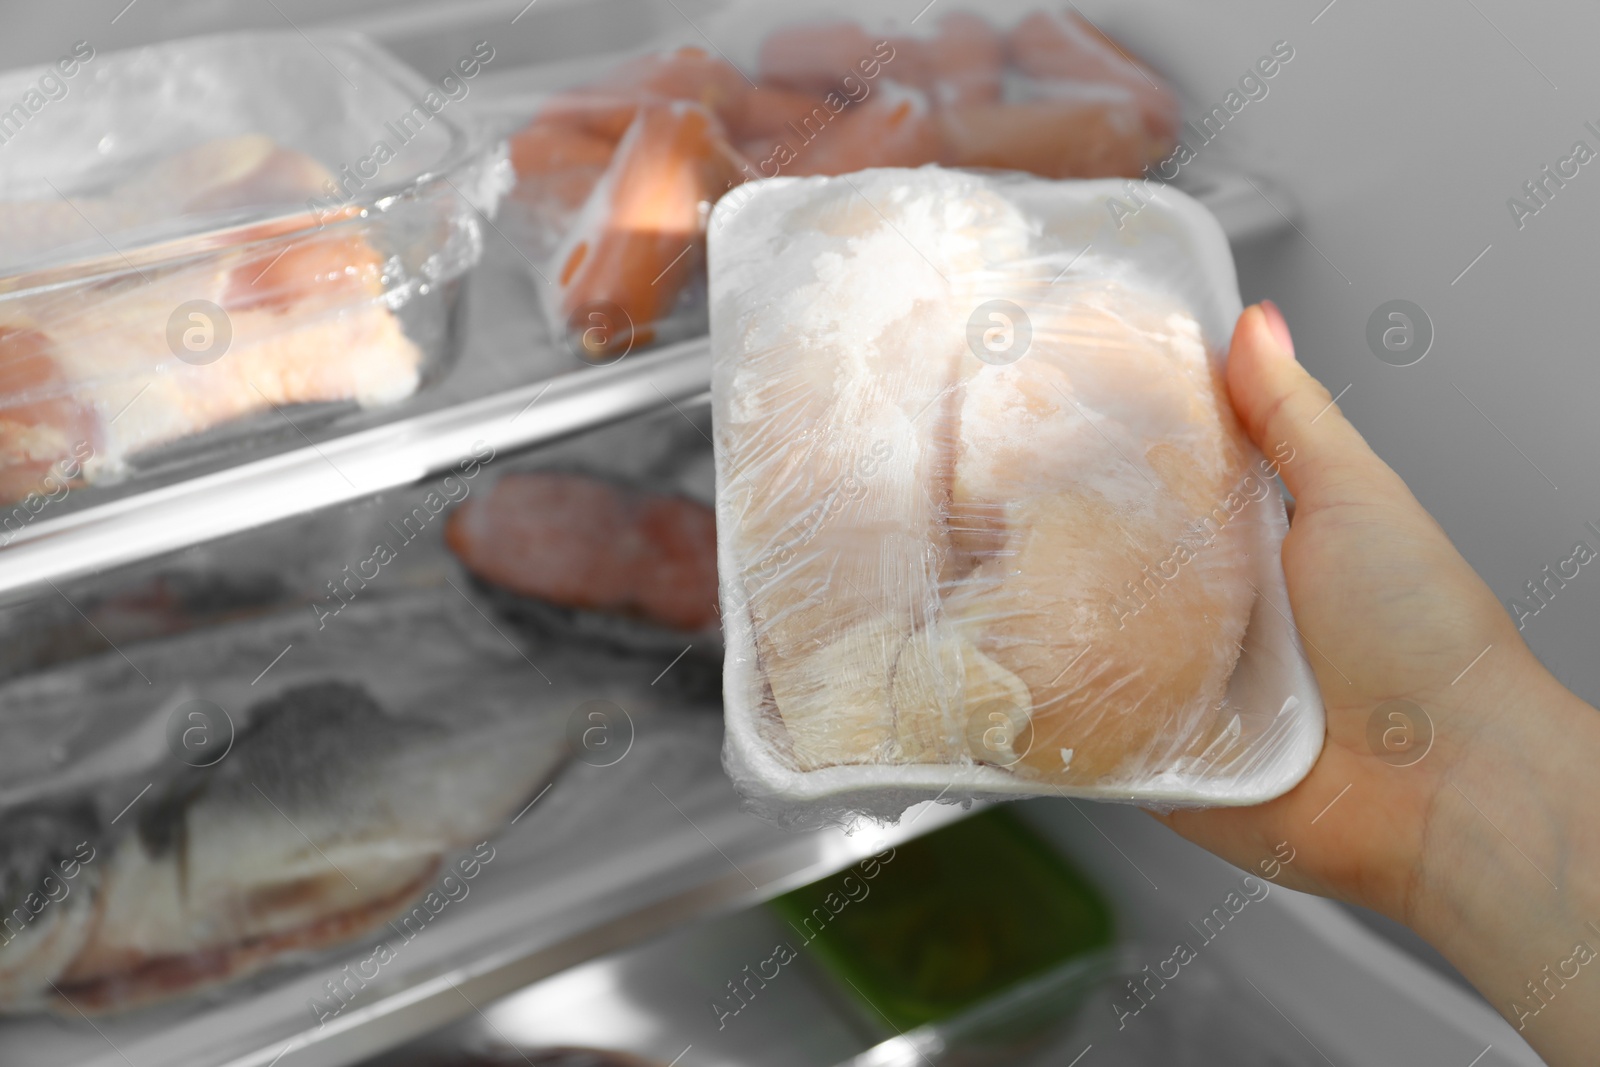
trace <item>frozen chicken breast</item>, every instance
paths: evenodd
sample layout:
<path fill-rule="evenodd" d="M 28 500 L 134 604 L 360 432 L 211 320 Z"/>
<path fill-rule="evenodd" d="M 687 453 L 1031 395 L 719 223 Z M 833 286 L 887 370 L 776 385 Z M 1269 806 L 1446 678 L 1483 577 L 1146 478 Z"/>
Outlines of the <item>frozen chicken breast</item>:
<path fill-rule="evenodd" d="M 1226 403 L 1215 315 L 1201 314 L 1184 286 L 1133 268 L 1106 229 L 1106 210 L 1051 211 L 1052 192 L 1114 186 L 986 176 L 927 167 L 767 182 L 712 216 L 711 255 L 719 536 L 731 747 L 760 744 L 772 774 L 839 776 L 839 769 L 903 766 L 986 767 L 1037 787 L 1138 794 L 1143 783 L 1196 774 L 1249 746 L 1228 692 L 1258 597 L 1259 547 L 1277 535 L 1269 504 L 1246 508 L 1241 486 L 1271 478 Z M 1161 241 L 1162 219 L 1146 217 Z M 729 766 L 747 782 L 751 767 Z"/>

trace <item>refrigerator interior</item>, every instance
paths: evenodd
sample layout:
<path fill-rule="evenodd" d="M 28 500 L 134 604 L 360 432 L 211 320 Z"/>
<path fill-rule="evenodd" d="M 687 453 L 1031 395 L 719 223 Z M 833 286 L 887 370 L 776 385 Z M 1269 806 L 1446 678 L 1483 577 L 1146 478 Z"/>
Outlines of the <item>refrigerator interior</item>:
<path fill-rule="evenodd" d="M 1223 928 L 1197 926 L 1241 881 L 1242 873 L 1188 845 L 1136 810 L 1036 799 L 1018 804 L 1024 819 L 1107 892 L 1124 938 L 1117 971 L 1076 1009 L 1065 1029 L 1013 1061 L 1017 1065 L 1078 1064 L 1283 1067 L 1380 1063 L 1437 1064 L 1536 1064 L 1540 1062 L 1487 1007 L 1370 934 L 1329 903 L 1283 888 L 1250 889 L 1255 898 Z M 544 980 L 492 1004 L 481 1002 L 458 1024 L 364 1063 L 362 1067 L 440 1067 L 455 1063 L 544 1063 L 539 1052 L 562 1047 L 598 1048 L 639 1056 L 649 1062 L 729 1067 L 752 1064 L 806 1067 L 925 1062 L 915 1054 L 883 1046 L 885 1027 L 864 1025 L 861 1002 L 821 967 L 793 926 L 757 907 L 683 928 Z M 798 959 L 758 989 L 746 984 L 736 1013 L 727 986 L 772 953 L 775 942 L 798 945 Z M 1147 977 L 1180 940 L 1196 949 L 1173 980 L 1157 984 Z M 1126 984 L 1137 979 L 1146 995 L 1135 1001 Z"/>
<path fill-rule="evenodd" d="M 219 773 L 273 699 L 304 683 L 355 683 L 392 708 L 416 688 L 424 712 L 465 733 L 466 763 L 448 772 L 464 778 L 494 766 L 473 744 L 471 709 L 505 686 L 515 718 L 541 719 L 565 753 L 547 782 L 530 782 L 508 823 L 488 837 L 493 858 L 442 889 L 460 849 L 428 881 L 447 901 L 419 932 L 390 925 L 317 951 L 286 951 L 259 974 L 184 998 L 90 1021 L 67 991 L 52 1012 L 0 1022 L 0 1059 L 32 1063 L 336 1063 L 459 1014 L 458 989 L 494 996 L 569 962 L 844 863 L 885 834 L 787 836 L 742 812 L 720 766 L 719 671 L 691 646 L 610 649 L 524 620 L 515 598 L 474 580 L 445 546 L 449 510 L 431 514 L 429 501 L 466 503 L 490 493 L 493 480 L 520 471 L 556 469 L 708 500 L 711 492 L 706 409 L 692 404 L 589 433 L 531 456 L 492 459 L 477 470 L 210 544 L 60 588 L 58 596 L 0 610 L 5 646 L 0 692 L 12 733 L 5 802 L 54 817 L 89 799 L 100 808 L 100 865 L 113 865 L 170 820 L 171 784 L 214 763 L 187 758 L 215 736 Z M 173 891 L 111 877 L 77 886 L 95 902 L 102 891 L 137 931 L 168 903 Z M 302 825 L 253 780 L 260 793 L 237 830 L 267 850 L 274 831 Z M 331 720 L 287 741 L 311 749 L 368 743 L 362 731 L 341 738 Z M 359 808 L 397 805 L 381 776 L 332 799 Z M 367 965 L 382 940 L 393 940 L 394 958 L 332 1000 L 327 984 Z M 337 777 L 360 767 L 312 756 L 300 774 Z M 222 715 L 175 733 L 198 698 Z M 438 788 L 441 805 L 454 802 L 450 781 L 402 778 L 404 788 Z M 184 852 L 178 877 L 190 879 L 205 850 L 198 844 Z M 271 871 L 238 871 L 234 888 L 271 883 Z M 936 808 L 920 819 L 925 829 L 956 813 Z M 372 578 L 375 542 L 392 549 Z M 331 871 L 357 883 L 312 840 Z"/>
<path fill-rule="evenodd" d="M 1516 34 L 1538 61 L 1525 66 L 1472 11 L 1438 19 L 1317 3 L 1293 10 L 1242 0 L 1198 11 L 1151 3 L 1084 5 L 1176 77 L 1194 100 L 1212 100 L 1274 39 L 1291 39 L 1302 57 L 1229 133 L 1228 154 L 1293 195 L 1279 204 L 1293 224 L 1235 247 L 1246 301 L 1271 295 L 1295 323 L 1305 363 L 1335 389 L 1352 384 L 1341 403 L 1498 590 L 1511 593 L 1583 519 L 1584 449 L 1561 435 L 1580 433 L 1583 369 L 1501 358 L 1498 351 L 1581 350 L 1577 301 L 1541 267 L 1570 254 L 1594 208 L 1579 190 L 1561 205 L 1572 224 L 1508 232 L 1502 203 L 1583 117 L 1552 104 L 1546 69 L 1572 94 L 1593 74 L 1572 52 L 1582 34 Z M 198 999 L 104 1019 L 34 1015 L 0 1020 L 0 1061 L 33 1064 L 235 1065 L 383 1063 L 494 1038 L 528 1048 L 556 1043 L 611 1043 L 665 1063 L 837 1063 L 864 1047 L 803 974 L 729 1034 L 718 1030 L 687 970 L 722 976 L 769 932 L 754 902 L 848 865 L 874 845 L 875 835 L 783 835 L 741 814 L 719 771 L 720 724 L 714 706 L 679 707 L 639 723 L 637 747 L 612 767 L 571 762 L 527 816 L 495 841 L 497 858 L 459 909 L 450 911 L 347 1009 L 319 1028 L 313 1002 L 345 967 L 371 955 L 369 943 L 336 948 Z M 1492 1009 L 1324 902 L 1277 888 L 1202 952 L 1203 965 L 1121 1032 L 1106 1005 L 1092 1005 L 1059 1064 L 1141 1062 L 1159 1027 L 1178 1025 L 1192 988 L 1209 982 L 1252 1010 L 1265 1064 L 1392 1062 L 1489 1065 L 1539 1062 Z M 504 58 L 477 88 L 535 92 L 714 14 L 715 4 L 612 0 L 466 3 L 447 9 L 389 4 L 277 5 L 271 10 L 147 0 L 117 16 L 78 3 L 13 11 L 0 67 L 46 60 L 85 34 L 105 49 L 244 25 L 367 29 L 426 74 L 489 38 Z M 1241 873 L 1191 847 L 1133 809 L 1036 800 L 1026 815 L 1107 889 L 1150 964 L 1234 886 Z M 536 384 L 572 362 L 545 334 L 513 251 L 491 233 L 458 321 L 466 348 L 440 402 Z M 249 559 L 261 575 L 295 574 L 327 520 L 323 512 L 204 546 L 126 571 L 130 584 L 184 559 L 237 580 L 231 596 L 250 599 Z M 1363 342 L 1367 315 L 1396 295 L 1432 308 L 1441 336 L 1432 358 L 1407 369 L 1379 364 Z M 1565 682 L 1591 698 L 1600 688 L 1581 641 L 1600 594 L 1577 587 L 1527 636 Z M 392 577 L 395 586 L 451 594 L 444 577 L 467 584 L 436 544 Z M 350 507 L 380 520 L 408 511 L 428 486 L 386 474 L 385 492 Z M 251 611 L 304 610 L 311 591 L 338 572 L 308 567 L 297 595 L 268 580 Z M 1468 181 L 1441 184 L 1430 175 L 1462 143 L 1494 143 Z M 114 575 L 62 583 L 66 601 L 84 608 Z M 960 813 L 932 808 L 884 836 L 916 834 Z M 607 420 L 661 403 L 644 375 L 633 400 L 601 416 Z M 687 402 L 658 415 L 679 436 L 703 413 Z M 647 691 L 667 658 L 631 664 L 626 682 Z M 1568 492 L 1559 496 L 1523 462 L 1531 452 Z M 113 654 L 79 627 L 77 654 Z M 1396 98 L 1426 100 L 1428 121 L 1393 106 Z M 1513 323 L 1496 315 L 1508 302 L 1527 310 Z M 1438 421 L 1418 422 L 1415 411 L 1450 407 Z M 387 1052 L 444 1025 L 433 1039 Z M 1501 26 L 1516 13 L 1490 6 Z"/>

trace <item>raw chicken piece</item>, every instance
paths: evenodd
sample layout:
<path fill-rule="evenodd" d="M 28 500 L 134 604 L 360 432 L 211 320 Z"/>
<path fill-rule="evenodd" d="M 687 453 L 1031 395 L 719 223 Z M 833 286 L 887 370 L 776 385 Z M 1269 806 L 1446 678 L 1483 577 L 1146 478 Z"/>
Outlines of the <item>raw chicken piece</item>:
<path fill-rule="evenodd" d="M 893 762 L 952 747 L 961 729 L 960 684 L 947 676 L 960 668 L 923 631 L 940 616 L 937 584 L 949 552 L 942 518 L 948 490 L 955 375 L 963 357 L 966 279 L 1019 250 L 1024 239 L 1021 218 L 998 198 L 977 197 L 949 206 L 930 196 L 897 197 L 884 172 L 861 174 L 862 191 L 841 180 L 806 198 L 794 184 L 771 189 L 753 212 L 786 220 L 793 233 L 756 252 L 749 262 L 719 269 L 762 291 L 750 274 L 760 262 L 813 263 L 812 282 L 754 298 L 771 313 L 713 323 L 713 339 L 752 354 L 730 371 L 731 415 L 722 423 L 719 519 L 731 536 L 741 569 L 727 610 L 748 611 L 770 688 L 798 766 L 804 770 L 838 763 Z M 915 670 L 932 679 L 920 690 L 901 685 L 902 704 L 895 700 L 896 679 L 909 679 Z"/>
<path fill-rule="evenodd" d="M 1014 289 L 1032 313 L 1033 342 L 1024 360 L 1003 367 L 972 360 L 963 366 L 961 432 L 949 521 L 962 557 L 943 593 L 948 614 L 979 650 L 1022 682 L 1032 697 L 1031 738 L 1022 766 L 1060 781 L 1094 782 L 1158 769 L 1205 746 L 1255 598 L 1243 569 L 1249 554 L 1241 523 L 1225 527 L 1211 545 L 1196 522 L 1221 503 L 1246 470 L 1242 439 L 1193 318 L 1158 295 L 1110 283 L 1049 283 L 1048 277 Z M 1179 544 L 1193 553 L 1192 563 L 1170 563 Z M 1153 567 L 1176 576 L 1148 578 Z M 1146 606 L 1129 593 L 1141 588 Z"/>
<path fill-rule="evenodd" d="M 750 634 L 775 748 L 798 771 L 861 763 L 990 763 L 1026 778 L 1083 786 L 1136 782 L 1179 767 L 1218 735 L 1218 716 L 1256 595 L 1246 575 L 1253 529 L 1210 519 L 1246 472 L 1248 448 L 1224 399 L 1217 365 L 1192 314 L 1177 299 L 1098 259 L 1075 265 L 1080 256 L 996 180 L 926 168 L 766 184 L 718 234 L 712 287 L 724 613 Z M 1021 306 L 1031 325 L 1031 346 L 1013 363 L 989 363 L 970 347 L 973 311 L 998 298 Z M 757 272 L 766 261 L 786 265 L 775 277 Z"/>

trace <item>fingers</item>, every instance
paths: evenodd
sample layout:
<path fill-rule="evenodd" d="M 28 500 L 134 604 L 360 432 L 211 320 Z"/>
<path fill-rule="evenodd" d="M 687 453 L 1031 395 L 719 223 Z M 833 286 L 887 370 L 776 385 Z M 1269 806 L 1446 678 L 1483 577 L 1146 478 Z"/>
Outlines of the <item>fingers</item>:
<path fill-rule="evenodd" d="M 1287 327 L 1275 306 L 1268 303 L 1247 308 L 1236 323 L 1226 376 L 1233 405 L 1250 437 L 1263 453 L 1279 460 L 1281 477 L 1296 501 L 1299 515 L 1337 504 L 1398 496 L 1409 501 L 1410 492 L 1342 414 L 1329 391 L 1296 361 Z"/>

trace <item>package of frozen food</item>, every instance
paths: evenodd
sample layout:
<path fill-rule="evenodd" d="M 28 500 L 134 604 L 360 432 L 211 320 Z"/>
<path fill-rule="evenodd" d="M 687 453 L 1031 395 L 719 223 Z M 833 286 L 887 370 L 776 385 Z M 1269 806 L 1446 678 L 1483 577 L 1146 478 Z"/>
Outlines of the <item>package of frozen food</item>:
<path fill-rule="evenodd" d="M 355 600 L 326 626 L 304 609 L 112 650 L 0 686 L 7 744 L 0 756 L 0 1013 L 49 1009 L 72 1015 L 125 1009 L 216 986 L 367 934 L 413 906 L 454 858 L 492 840 L 556 776 L 572 749 L 570 713 L 588 700 L 622 696 L 632 682 L 618 680 L 612 661 L 583 647 L 525 649 L 454 589 Z"/>
<path fill-rule="evenodd" d="M 1136 177 L 1170 150 L 1178 131 L 1179 99 L 1173 87 L 1125 44 L 1110 37 L 1072 5 L 948 3 L 926 11 L 870 12 L 845 0 L 824 0 L 807 6 L 803 15 L 761 3 L 734 4 L 711 28 L 730 62 L 750 71 L 763 90 L 753 94 L 736 138 L 761 177 L 837 174 L 870 167 L 942 164 L 1026 171 L 1048 177 Z"/>
<path fill-rule="evenodd" d="M 939 164 L 1020 170 L 1051 177 L 1137 177 L 1171 150 L 1178 124 L 1178 96 L 1157 73 L 1069 6 L 1000 13 L 972 8 L 861 16 L 858 5 L 822 3 L 797 16 L 791 8 L 745 3 L 719 14 L 703 40 L 634 56 L 575 86 L 526 105 L 534 112 L 519 128 L 508 127 L 517 182 L 506 207 L 505 228 L 528 258 L 553 326 L 583 359 L 609 363 L 639 345 L 692 334 L 704 327 L 704 232 L 710 205 L 748 179 L 842 173 L 873 167 Z"/>
<path fill-rule="evenodd" d="M 1062 182 L 925 167 L 762 182 L 720 205 L 711 224 L 711 297 L 720 589 L 725 640 L 726 768 L 755 810 L 790 823 L 894 816 L 918 800 L 1058 793 L 1167 805 L 1248 804 L 1285 792 L 1310 768 L 1324 740 L 1321 701 L 1292 622 L 1278 550 L 1288 527 L 1275 473 L 1295 456 L 1285 445 L 1264 456 L 1246 440 L 1225 397 L 1223 359 L 1240 304 L 1230 251 L 1218 224 L 1197 203 L 1170 189 L 1129 215 L 1107 210 L 1121 182 Z"/>
<path fill-rule="evenodd" d="M 662 493 L 562 470 L 510 472 L 496 481 L 486 496 L 465 502 L 452 513 L 445 531 L 446 543 L 477 580 L 514 598 L 514 613 L 550 630 L 638 650 L 681 650 L 698 643 L 706 651 L 719 648 L 715 522 L 710 506 L 674 493 Z"/>
<path fill-rule="evenodd" d="M 494 52 L 487 44 L 432 83 L 360 37 L 286 32 L 206 37 L 102 55 L 85 43 L 54 65 L 0 75 L 0 99 L 39 99 L 0 125 L 0 500 L 10 501 L 65 485 L 106 482 L 171 461 L 177 443 L 192 442 L 184 456 L 190 463 L 216 463 L 219 446 L 271 436 L 298 443 L 309 418 L 381 406 L 405 399 L 443 368 L 451 353 L 450 320 L 460 277 L 482 254 L 481 212 L 491 212 L 511 175 L 504 149 L 458 105 Z"/>

